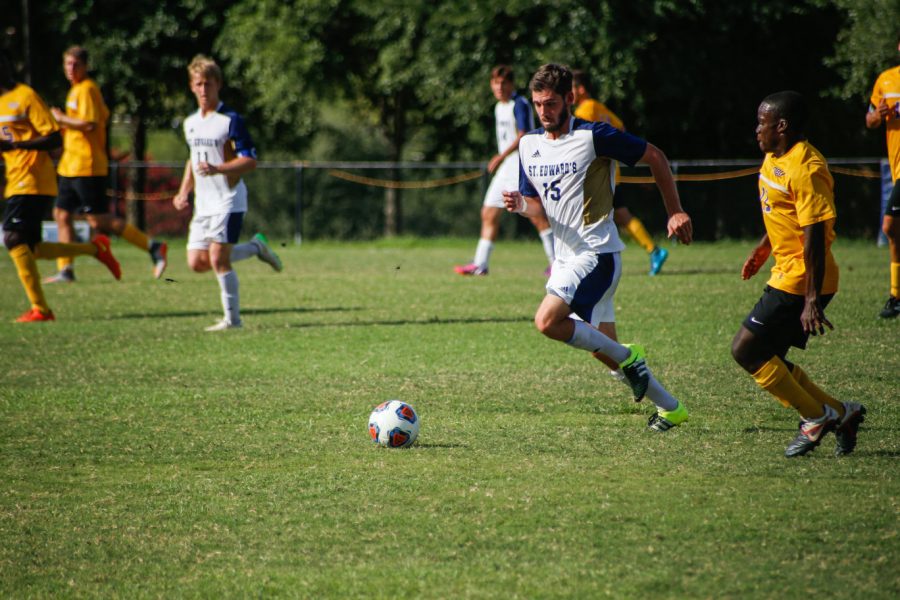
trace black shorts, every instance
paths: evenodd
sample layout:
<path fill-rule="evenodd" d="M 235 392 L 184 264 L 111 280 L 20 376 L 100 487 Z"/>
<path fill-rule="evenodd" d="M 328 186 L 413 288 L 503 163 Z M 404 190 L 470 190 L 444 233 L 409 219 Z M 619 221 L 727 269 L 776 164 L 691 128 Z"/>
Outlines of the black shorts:
<path fill-rule="evenodd" d="M 82 177 L 70 177 L 60 176 L 58 184 L 58 196 L 56 200 L 56 206 L 74 214 L 105 214 L 110 212 L 110 201 L 106 194 L 108 177 L 104 176 Z"/>
<path fill-rule="evenodd" d="M 42 221 L 48 213 L 53 200 L 53 196 L 41 195 L 18 195 L 9 197 L 6 201 L 3 217 L 3 230 L 8 231 L 15 231 L 20 233 L 24 243 L 33 246 L 41 242 L 42 238 Z"/>
<path fill-rule="evenodd" d="M 763 295 L 743 322 L 743 326 L 770 344 L 777 355 L 783 357 L 791 346 L 805 349 L 809 334 L 804 332 L 800 319 L 805 303 L 805 296 L 791 294 L 766 285 Z M 823 310 L 833 298 L 833 294 L 821 296 Z"/>
<path fill-rule="evenodd" d="M 885 211 L 885 215 L 896 217 L 900 217 L 900 179 L 894 182 L 893 188 Z"/>
<path fill-rule="evenodd" d="M 623 196 L 622 186 L 618 183 L 614 191 L 613 204 L 613 209 L 626 208 L 627 204 L 624 199 Z"/>

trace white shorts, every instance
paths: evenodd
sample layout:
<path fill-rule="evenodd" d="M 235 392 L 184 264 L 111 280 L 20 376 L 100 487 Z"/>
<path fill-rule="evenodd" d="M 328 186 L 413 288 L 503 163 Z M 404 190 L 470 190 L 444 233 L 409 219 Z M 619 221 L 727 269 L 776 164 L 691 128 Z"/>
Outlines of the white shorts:
<path fill-rule="evenodd" d="M 594 253 L 586 253 L 564 258 L 558 258 L 553 262 L 551 275 L 546 285 L 547 293 L 560 297 L 571 309 L 573 314 L 596 327 L 600 323 L 615 323 L 614 304 L 614 296 L 621 274 L 621 261 L 619 252 L 598 254 Z"/>
<path fill-rule="evenodd" d="M 483 205 L 487 207 L 505 208 L 502 193 L 504 191 L 514 191 L 519 189 L 519 166 L 518 153 L 513 153 L 504 160 L 495 172 L 484 198 Z"/>
<path fill-rule="evenodd" d="M 189 226 L 188 250 L 206 250 L 212 242 L 223 244 L 236 244 L 241 232 L 244 212 L 237 212 L 193 217 Z"/>

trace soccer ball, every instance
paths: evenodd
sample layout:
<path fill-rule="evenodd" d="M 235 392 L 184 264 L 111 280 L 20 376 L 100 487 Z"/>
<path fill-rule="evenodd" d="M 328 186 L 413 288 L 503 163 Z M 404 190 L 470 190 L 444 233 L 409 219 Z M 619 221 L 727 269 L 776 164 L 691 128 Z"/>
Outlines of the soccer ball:
<path fill-rule="evenodd" d="M 398 400 L 389 400 L 376 406 L 369 417 L 368 428 L 371 439 L 377 444 L 391 448 L 401 448 L 411 446 L 416 440 L 419 430 L 419 418 L 411 405 Z"/>

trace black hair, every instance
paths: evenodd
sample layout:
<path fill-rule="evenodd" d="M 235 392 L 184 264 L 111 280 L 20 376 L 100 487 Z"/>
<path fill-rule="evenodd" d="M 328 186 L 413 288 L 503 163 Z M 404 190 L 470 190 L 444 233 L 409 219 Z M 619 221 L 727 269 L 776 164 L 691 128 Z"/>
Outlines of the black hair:
<path fill-rule="evenodd" d="M 777 119 L 783 119 L 787 122 L 789 130 L 800 134 L 804 133 L 807 123 L 809 114 L 808 107 L 805 100 L 801 94 L 795 91 L 788 90 L 771 94 L 763 99 L 762 103 L 769 107 Z"/>

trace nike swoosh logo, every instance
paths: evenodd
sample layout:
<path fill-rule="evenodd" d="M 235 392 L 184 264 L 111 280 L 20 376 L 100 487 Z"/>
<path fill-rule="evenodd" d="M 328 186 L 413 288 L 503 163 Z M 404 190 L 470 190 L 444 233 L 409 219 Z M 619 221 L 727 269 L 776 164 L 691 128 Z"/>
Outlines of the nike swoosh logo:
<path fill-rule="evenodd" d="M 753 317 L 752 318 L 751 316 L 750 321 L 756 324 L 763 325 L 765 324 Z"/>

